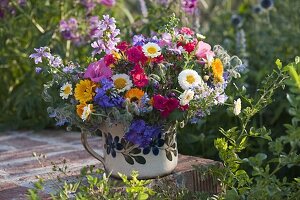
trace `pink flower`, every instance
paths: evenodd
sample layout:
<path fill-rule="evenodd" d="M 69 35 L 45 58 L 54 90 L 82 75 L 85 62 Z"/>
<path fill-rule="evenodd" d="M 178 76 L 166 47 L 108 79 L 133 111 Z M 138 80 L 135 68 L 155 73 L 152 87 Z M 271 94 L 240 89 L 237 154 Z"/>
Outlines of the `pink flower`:
<path fill-rule="evenodd" d="M 200 41 L 197 46 L 196 49 L 196 50 L 195 54 L 198 59 L 207 59 L 208 56 L 214 56 L 214 54 L 211 50 L 211 46 L 208 44 L 202 41 Z"/>
<path fill-rule="evenodd" d="M 179 32 L 181 33 L 179 34 L 193 35 L 194 35 L 194 33 L 191 29 L 186 27 L 182 27 Z"/>
<path fill-rule="evenodd" d="M 133 70 L 132 69 L 130 73 L 132 77 L 134 85 L 140 88 L 145 86 L 148 85 L 148 78 L 144 71 L 145 70 L 138 65 L 135 65 L 134 69 Z"/>
<path fill-rule="evenodd" d="M 142 50 L 142 47 L 140 46 L 134 46 L 126 50 L 126 54 L 128 58 L 128 60 L 136 64 L 138 64 L 140 61 L 142 64 L 145 63 L 147 61 L 147 57 L 144 54 Z"/>
<path fill-rule="evenodd" d="M 171 98 L 167 98 L 160 95 L 154 95 L 153 98 L 153 107 L 160 111 L 162 117 L 167 118 L 170 114 L 172 112 L 179 107 L 179 100 L 173 97 Z"/>
<path fill-rule="evenodd" d="M 103 78 L 110 78 L 112 76 L 112 72 L 111 68 L 106 65 L 103 58 L 102 59 L 96 62 L 90 64 L 87 69 L 84 75 L 84 78 L 89 78 L 94 82 L 98 82 Z"/>
<path fill-rule="evenodd" d="M 109 6 L 110 7 L 115 5 L 116 1 L 114 0 L 99 0 L 99 3 L 104 4 L 102 5 Z"/>

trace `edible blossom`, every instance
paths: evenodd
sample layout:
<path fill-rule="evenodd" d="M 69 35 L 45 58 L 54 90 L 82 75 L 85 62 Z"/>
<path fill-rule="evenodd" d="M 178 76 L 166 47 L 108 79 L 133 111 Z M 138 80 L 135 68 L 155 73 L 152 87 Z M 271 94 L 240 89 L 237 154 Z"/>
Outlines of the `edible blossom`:
<path fill-rule="evenodd" d="M 130 100 L 130 102 L 138 101 L 142 100 L 141 99 L 144 95 L 145 94 L 144 91 L 141 90 L 137 88 L 134 88 L 130 89 L 130 90 L 126 92 L 125 97 L 126 98 Z"/>
<path fill-rule="evenodd" d="M 153 58 L 157 57 L 161 55 L 161 49 L 158 44 L 151 42 L 146 43 L 148 44 L 143 45 L 142 49 L 144 53 L 147 57 Z"/>
<path fill-rule="evenodd" d="M 93 111 L 93 104 L 87 104 L 83 109 L 82 116 L 81 114 L 81 119 L 84 121 L 88 119 L 88 118 L 91 114 Z"/>
<path fill-rule="evenodd" d="M 184 93 L 183 93 L 179 96 L 180 100 L 180 105 L 183 106 L 188 105 L 190 101 L 194 98 L 194 91 L 189 89 L 190 90 L 185 90 Z"/>
<path fill-rule="evenodd" d="M 178 80 L 179 84 L 180 85 L 182 89 L 187 90 L 203 84 L 203 80 L 202 79 L 196 71 L 191 69 L 185 69 L 187 70 L 183 70 L 178 76 Z"/>
<path fill-rule="evenodd" d="M 131 90 L 130 89 L 133 85 L 131 79 L 130 81 L 130 77 L 126 74 L 115 74 L 117 75 L 113 75 L 112 78 L 114 85 L 114 86 L 120 94 L 120 92 L 123 92 L 127 90 Z"/>
<path fill-rule="evenodd" d="M 220 59 L 218 58 L 214 60 L 211 65 L 213 74 L 215 81 L 215 82 L 219 83 L 217 82 L 223 82 L 223 74 L 224 68 L 222 63 Z"/>
<path fill-rule="evenodd" d="M 235 116 L 236 114 L 236 116 L 240 114 L 241 112 L 241 99 L 239 98 L 236 100 L 234 100 L 234 105 L 233 112 Z"/>
<path fill-rule="evenodd" d="M 60 89 L 60 95 L 62 98 L 63 99 L 68 99 L 69 95 L 72 95 L 73 93 L 72 89 L 73 91 L 73 89 L 71 84 L 67 82 L 67 83 L 64 84 Z"/>
<path fill-rule="evenodd" d="M 97 85 L 93 82 L 88 79 L 84 79 L 86 80 L 80 80 L 80 82 L 76 84 L 75 91 L 75 99 L 77 100 L 81 103 L 85 103 L 92 100 L 95 93 L 94 91 Z"/>

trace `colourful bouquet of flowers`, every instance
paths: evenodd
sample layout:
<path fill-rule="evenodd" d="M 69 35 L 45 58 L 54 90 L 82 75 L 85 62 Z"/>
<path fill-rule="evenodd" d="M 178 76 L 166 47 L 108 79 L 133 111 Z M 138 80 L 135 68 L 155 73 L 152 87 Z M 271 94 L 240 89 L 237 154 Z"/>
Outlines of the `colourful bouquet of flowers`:
<path fill-rule="evenodd" d="M 195 34 L 191 29 L 185 27 L 177 29 L 173 28 L 167 31 L 148 38 L 142 35 L 135 35 L 131 43 L 118 39 L 120 31 L 115 24 L 115 19 L 103 15 L 103 20 L 99 20 L 94 26 L 93 35 L 94 40 L 91 45 L 94 49 L 92 61 L 85 66 L 71 62 L 64 64 L 59 56 L 51 54 L 49 47 L 41 47 L 29 57 L 34 59 L 36 64 L 47 62 L 47 67 L 37 67 L 36 72 L 52 74 L 52 80 L 45 85 L 44 99 L 53 103 L 48 109 L 49 115 L 57 120 L 57 125 L 74 125 L 92 132 L 98 129 L 101 123 L 105 121 L 124 124 L 127 128 L 123 138 L 141 147 L 146 147 L 161 134 L 164 129 L 179 122 L 183 125 L 188 122 L 196 123 L 208 114 L 214 106 L 222 105 L 227 99 L 225 89 L 232 79 L 240 76 L 238 70 L 242 63 L 236 56 L 230 57 L 222 47 L 218 46 L 211 47 L 208 43 L 204 42 L 205 37 L 199 34 Z M 54 92 L 49 90 L 50 87 L 54 88 Z"/>

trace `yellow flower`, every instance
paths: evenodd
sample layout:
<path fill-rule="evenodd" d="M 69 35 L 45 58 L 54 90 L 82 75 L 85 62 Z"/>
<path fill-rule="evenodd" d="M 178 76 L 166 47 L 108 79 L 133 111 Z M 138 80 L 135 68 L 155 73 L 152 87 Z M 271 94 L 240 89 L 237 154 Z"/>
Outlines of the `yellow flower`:
<path fill-rule="evenodd" d="M 112 51 L 112 52 L 113 57 L 117 60 L 120 60 L 121 59 L 121 55 L 116 51 Z"/>
<path fill-rule="evenodd" d="M 78 83 L 76 85 L 75 91 L 75 95 L 74 95 L 76 100 L 78 100 L 81 104 L 92 100 L 95 94 L 94 90 L 97 85 L 93 82 L 91 80 L 85 79 L 87 80 L 82 80 Z"/>
<path fill-rule="evenodd" d="M 141 90 L 137 88 L 134 88 L 130 89 L 130 90 L 126 92 L 125 97 L 126 98 L 128 98 L 131 102 L 135 101 L 139 101 L 144 95 L 144 91 Z"/>
<path fill-rule="evenodd" d="M 223 82 L 223 69 L 224 71 L 223 65 L 220 59 L 219 58 L 215 59 L 212 63 L 211 68 L 212 66 L 213 77 L 214 75 L 215 82 Z"/>

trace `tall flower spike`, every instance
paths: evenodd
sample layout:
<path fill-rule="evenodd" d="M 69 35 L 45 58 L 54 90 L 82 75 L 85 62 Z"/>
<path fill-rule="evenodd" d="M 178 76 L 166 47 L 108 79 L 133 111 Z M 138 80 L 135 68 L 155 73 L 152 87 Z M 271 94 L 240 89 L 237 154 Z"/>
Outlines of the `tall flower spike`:
<path fill-rule="evenodd" d="M 120 30 L 116 28 L 116 22 L 114 18 L 110 18 L 109 15 L 103 15 L 103 18 L 99 23 L 96 28 L 95 30 L 94 28 L 93 34 L 91 37 L 97 39 L 90 45 L 94 48 L 93 55 L 97 54 L 101 54 L 103 51 L 107 54 L 109 54 L 113 51 L 117 51 L 116 46 L 120 41 L 120 37 L 116 37 L 120 34 Z"/>

